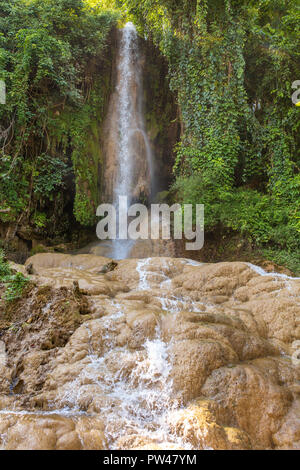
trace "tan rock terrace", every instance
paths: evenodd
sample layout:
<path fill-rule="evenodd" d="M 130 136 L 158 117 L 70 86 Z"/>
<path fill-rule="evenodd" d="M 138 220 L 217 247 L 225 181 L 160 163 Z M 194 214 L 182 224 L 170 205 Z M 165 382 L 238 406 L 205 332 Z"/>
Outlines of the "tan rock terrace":
<path fill-rule="evenodd" d="M 299 368 L 292 360 L 294 342 L 299 339 L 300 280 L 278 275 L 265 273 L 245 263 L 200 264 L 184 259 L 158 258 L 119 261 L 115 269 L 103 275 L 111 260 L 90 255 L 37 254 L 25 263 L 31 265 L 33 285 L 26 294 L 3 319 L 0 349 L 0 444 L 2 449 L 284 449 L 300 448 Z M 15 266 L 20 271 L 25 267 Z"/>

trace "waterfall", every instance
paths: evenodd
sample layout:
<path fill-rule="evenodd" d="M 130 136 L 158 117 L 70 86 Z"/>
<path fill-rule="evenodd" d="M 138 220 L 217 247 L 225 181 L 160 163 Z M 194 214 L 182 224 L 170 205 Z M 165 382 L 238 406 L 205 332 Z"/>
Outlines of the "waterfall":
<path fill-rule="evenodd" d="M 137 37 L 135 27 L 129 22 L 123 30 L 121 44 L 119 51 L 120 58 L 119 67 L 120 80 L 118 85 L 119 109 L 119 120 L 118 124 L 119 128 L 118 157 L 119 168 L 114 190 L 115 203 L 118 203 L 118 196 L 131 196 L 130 191 L 132 186 L 133 166 L 133 162 L 131 144 L 131 132 L 134 122 L 133 104 L 131 100 L 131 89 L 136 79 L 133 66 Z"/>
<path fill-rule="evenodd" d="M 102 131 L 102 157 L 104 164 L 101 191 L 101 203 L 110 203 L 115 206 L 117 218 L 117 240 L 101 239 L 91 243 L 76 253 L 88 253 L 118 260 L 130 258 L 144 258 L 148 256 L 173 255 L 175 251 L 173 241 L 159 240 L 135 240 L 118 238 L 119 234 L 119 197 L 127 197 L 128 206 L 137 203 L 146 204 L 152 202 L 156 193 L 155 170 L 155 161 L 151 142 L 146 128 L 143 80 L 145 71 L 144 62 L 145 58 L 141 47 L 142 43 L 133 24 L 129 22 L 121 29 L 117 31 L 117 52 L 112 73 L 113 90 L 110 97 L 108 109 Z"/>
<path fill-rule="evenodd" d="M 117 130 L 116 159 L 116 171 L 113 192 L 114 205 L 118 208 L 119 196 L 127 196 L 128 206 L 134 201 L 140 201 L 151 197 L 152 163 L 153 158 L 150 144 L 146 130 L 143 109 L 143 93 L 141 60 L 138 37 L 135 26 L 129 21 L 122 30 L 119 43 L 117 63 L 116 109 Z M 133 244 L 131 240 L 115 240 L 112 247 L 111 257 L 120 259 L 128 256 Z"/>
<path fill-rule="evenodd" d="M 139 43 L 136 29 L 134 25 L 129 21 L 122 30 L 118 54 L 117 110 L 118 128 L 117 165 L 117 172 L 114 189 L 114 202 L 117 206 L 119 196 L 127 196 L 129 205 L 134 199 L 138 200 L 143 191 L 149 196 L 151 192 L 152 155 L 150 143 L 145 128 L 145 124 L 143 112 L 143 100 L 142 71 L 140 63 Z M 142 180 L 146 187 L 138 186 Z M 138 169 L 138 175 L 136 169 Z"/>
<path fill-rule="evenodd" d="M 101 160 L 104 161 L 100 200 L 102 204 L 113 204 L 116 211 L 116 239 L 112 240 L 103 236 L 96 241 L 75 252 L 79 253 L 87 253 L 118 260 L 130 258 L 143 258 L 151 256 L 173 256 L 175 252 L 175 245 L 173 240 L 151 239 L 125 239 L 127 226 L 122 227 L 122 232 L 120 236 L 119 215 L 119 197 L 127 198 L 128 207 L 136 203 L 147 204 L 153 202 L 158 187 L 156 181 L 157 171 L 151 142 L 146 127 L 143 80 L 145 75 L 145 57 L 143 53 L 142 42 L 133 23 L 129 22 L 123 28 L 118 30 L 116 35 L 117 43 L 117 53 L 113 63 L 112 76 L 113 89 L 110 97 L 109 104 L 102 130 Z M 122 200 L 122 213 L 126 215 L 126 209 Z"/>

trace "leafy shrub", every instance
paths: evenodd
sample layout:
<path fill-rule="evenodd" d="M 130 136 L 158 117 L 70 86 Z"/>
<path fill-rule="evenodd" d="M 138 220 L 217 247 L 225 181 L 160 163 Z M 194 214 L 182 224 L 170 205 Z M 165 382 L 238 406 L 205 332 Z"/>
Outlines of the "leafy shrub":
<path fill-rule="evenodd" d="M 172 189 L 186 203 L 205 203 L 206 229 L 213 231 L 218 228 L 236 231 L 247 236 L 256 244 L 279 254 L 281 259 L 289 263 L 300 247 L 300 128 L 299 109 L 291 103 L 292 84 L 299 74 L 300 40 L 300 13 L 298 0 L 254 0 L 250 2 L 226 0 L 195 1 L 177 0 L 118 0 L 117 4 L 126 6 L 143 33 L 152 38 L 168 61 L 169 67 L 170 86 L 177 95 L 180 109 L 178 116 L 181 126 L 180 142 L 177 146 L 174 173 L 177 179 Z"/>
<path fill-rule="evenodd" d="M 10 267 L 8 262 L 5 260 L 5 256 L 3 250 L 0 250 L 0 283 L 5 289 L 3 297 L 8 303 L 22 297 L 23 292 L 26 286 L 28 285 L 29 279 L 21 273 L 14 273 Z"/>
<path fill-rule="evenodd" d="M 300 250 L 299 223 L 297 208 L 296 204 L 289 204 L 271 194 L 264 194 L 249 188 L 236 188 L 230 192 L 217 192 L 214 186 L 207 184 L 201 176 L 195 176 L 188 177 L 179 177 L 172 186 L 173 198 L 184 204 L 205 204 L 205 232 L 212 232 L 217 229 L 238 232 L 249 239 L 255 245 L 262 248 L 268 258 L 287 266 L 294 272 L 300 272 L 300 259 L 298 255 Z"/>
<path fill-rule="evenodd" d="M 99 136 L 90 137 L 92 123 L 96 121 L 95 127 L 100 127 L 107 87 L 100 87 L 110 75 L 110 65 L 106 58 L 106 46 L 111 29 L 118 22 L 119 14 L 106 8 L 105 3 L 81 0 L 0 0 L 0 80 L 5 80 L 7 92 L 6 104 L 0 107 L 0 221 L 11 222 L 22 219 L 22 224 L 31 223 L 45 229 L 45 234 L 54 230 L 51 211 L 55 220 L 61 219 L 61 214 L 75 192 L 84 192 L 87 198 L 94 199 L 98 182 L 99 151 L 94 150 L 94 162 L 90 157 L 89 140 L 99 142 Z M 47 212 L 47 227 L 40 218 L 35 217 L 36 212 L 42 213 Z M 75 209 L 75 216 L 80 223 L 87 223 Z M 66 191 L 67 180 L 71 191 Z M 85 178 L 89 168 L 89 181 Z M 89 215 L 88 224 L 92 223 Z"/>

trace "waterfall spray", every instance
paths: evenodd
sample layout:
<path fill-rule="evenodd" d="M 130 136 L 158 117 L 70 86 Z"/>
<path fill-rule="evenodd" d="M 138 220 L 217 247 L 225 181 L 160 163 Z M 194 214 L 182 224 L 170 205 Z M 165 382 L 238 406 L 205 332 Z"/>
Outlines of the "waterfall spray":
<path fill-rule="evenodd" d="M 131 89 L 134 84 L 135 78 L 133 66 L 133 62 L 135 49 L 135 44 L 137 39 L 136 30 L 132 24 L 128 23 L 123 30 L 121 44 L 119 52 L 120 56 L 119 72 L 120 74 L 120 81 L 118 85 L 119 109 L 119 132 L 118 155 L 118 160 L 119 168 L 114 190 L 115 204 L 118 200 L 118 197 L 125 195 L 130 196 L 132 185 L 132 170 L 133 164 L 131 146 L 131 130 L 133 126 L 134 117 L 133 112 L 133 104 L 131 98 Z"/>
<path fill-rule="evenodd" d="M 150 198 L 151 192 L 152 170 L 153 166 L 152 162 L 153 158 L 150 143 L 146 131 L 143 110 L 143 92 L 138 37 L 135 26 L 130 22 L 122 29 L 118 55 L 117 111 L 117 119 L 118 139 L 116 160 L 117 172 L 114 187 L 114 206 L 118 207 L 119 196 L 126 196 L 129 206 L 134 200 L 138 201 L 146 195 Z M 114 240 L 113 245 L 113 251 L 111 256 L 115 258 L 126 258 L 134 244 L 129 240 Z"/>
<path fill-rule="evenodd" d="M 142 176 L 147 182 L 149 186 L 147 189 L 150 195 L 151 178 L 152 168 L 152 155 L 150 143 L 145 128 L 142 102 L 143 98 L 142 79 L 142 73 L 139 61 L 140 61 L 138 43 L 138 36 L 134 25 L 130 22 L 125 25 L 122 31 L 122 35 L 119 50 L 119 68 L 118 66 L 119 79 L 117 87 L 118 97 L 118 129 L 119 133 L 118 152 L 118 171 L 115 183 L 114 192 L 114 202 L 117 204 L 119 196 L 127 196 L 129 206 L 133 199 L 139 196 L 136 186 L 135 174 L 136 156 L 135 147 L 138 139 L 142 139 L 144 146 L 144 155 L 138 156 L 146 159 L 144 170 L 146 174 L 137 176 Z"/>

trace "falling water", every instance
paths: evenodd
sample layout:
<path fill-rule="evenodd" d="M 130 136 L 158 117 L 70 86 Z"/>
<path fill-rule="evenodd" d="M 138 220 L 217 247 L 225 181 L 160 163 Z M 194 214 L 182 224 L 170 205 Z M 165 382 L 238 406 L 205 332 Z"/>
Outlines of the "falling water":
<path fill-rule="evenodd" d="M 135 26 L 129 21 L 122 30 L 118 55 L 117 110 L 117 119 L 118 137 L 116 157 L 117 161 L 117 172 L 114 185 L 114 205 L 118 208 L 119 196 L 127 196 L 128 205 L 146 196 L 151 197 L 152 165 L 153 158 L 150 143 L 146 131 L 143 110 L 143 100 L 142 71 L 140 63 L 139 42 Z M 113 258 L 122 259 L 127 257 L 133 245 L 132 241 L 122 240 L 116 240 L 113 244 L 113 250 L 111 254 Z"/>
<path fill-rule="evenodd" d="M 143 97 L 142 70 L 140 62 L 139 42 L 135 26 L 130 22 L 123 27 L 119 51 L 119 82 L 117 86 L 118 98 L 119 121 L 118 125 L 119 129 L 118 156 L 118 175 L 115 183 L 114 194 L 116 204 L 119 196 L 127 196 L 129 205 L 133 198 L 138 196 L 137 192 L 134 169 L 138 158 L 146 159 L 143 166 L 139 171 L 144 174 L 136 175 L 147 180 L 148 188 L 146 188 L 150 197 L 152 176 L 153 158 L 150 144 L 146 130 L 143 109 Z M 141 139 L 144 146 L 142 155 L 136 155 L 136 143 Z"/>
<path fill-rule="evenodd" d="M 131 197 L 131 191 L 133 184 L 133 165 L 131 141 L 132 131 L 135 123 L 134 110 L 134 104 L 132 100 L 131 90 L 137 79 L 134 68 L 134 60 L 135 62 L 137 36 L 135 28 L 132 23 L 128 23 L 123 30 L 120 48 L 119 52 L 120 56 L 119 68 L 120 80 L 118 85 L 119 109 L 119 132 L 118 155 L 119 168 L 114 190 L 115 203 L 118 203 L 118 196 L 125 196 L 129 197 L 129 204 Z"/>
<path fill-rule="evenodd" d="M 119 440 L 127 436 L 141 436 L 150 442 L 157 443 L 166 448 L 189 449 L 190 445 L 182 440 L 171 427 L 172 413 L 180 408 L 180 403 L 173 394 L 172 365 L 172 356 L 169 345 L 164 339 L 159 320 L 152 338 L 147 338 L 137 351 L 132 351 L 125 345 L 119 345 L 117 341 L 118 323 L 124 321 L 125 315 L 124 307 L 116 301 L 109 299 L 109 314 L 93 321 L 93 325 L 99 327 L 101 341 L 95 341 L 93 330 L 88 322 L 83 326 L 87 331 L 89 349 L 81 370 L 74 378 L 70 373 L 70 379 L 62 386 L 50 407 L 49 413 L 65 416 L 76 416 L 85 412 L 93 415 L 98 412 L 93 408 L 89 409 L 89 389 L 93 387 L 93 396 L 98 402 L 105 425 L 105 433 L 110 450 L 121 445 Z M 146 181 L 148 185 L 145 189 L 150 199 L 151 191 L 152 157 L 150 144 L 147 136 L 142 109 L 142 78 L 136 29 L 132 23 L 128 23 L 122 30 L 118 56 L 117 107 L 117 122 L 118 136 L 116 157 L 117 169 L 114 185 L 114 204 L 118 205 L 119 196 L 127 196 L 129 204 L 141 196 L 143 190 L 139 186 L 141 181 Z M 172 291 L 171 280 L 168 275 L 168 264 L 165 273 L 148 259 L 137 262 L 136 268 L 138 275 L 137 292 L 147 291 L 153 282 L 157 288 L 157 299 L 163 311 L 175 314 L 184 306 L 185 311 L 200 311 L 201 307 L 188 299 L 174 297 Z M 131 247 L 131 241 L 116 240 L 113 244 L 112 258 L 126 258 Z M 138 142 L 142 142 L 142 152 L 137 152 Z"/>
<path fill-rule="evenodd" d="M 112 203 L 117 210 L 117 227 L 116 240 L 103 240 L 92 243 L 77 253 L 89 253 L 119 260 L 134 257 L 143 258 L 145 254 L 149 255 L 163 253 L 173 254 L 173 242 L 161 244 L 159 239 L 154 247 L 151 240 L 131 240 L 123 239 L 124 231 L 122 226 L 122 237 L 119 233 L 119 197 L 126 197 L 128 206 L 138 203 L 152 202 L 155 196 L 154 157 L 150 140 L 146 128 L 144 108 L 143 71 L 143 56 L 140 46 L 141 42 L 138 36 L 135 26 L 129 22 L 118 33 L 118 49 L 114 74 L 116 85 L 110 99 L 109 107 L 103 128 L 103 157 L 105 162 L 102 193 L 102 201 Z"/>

